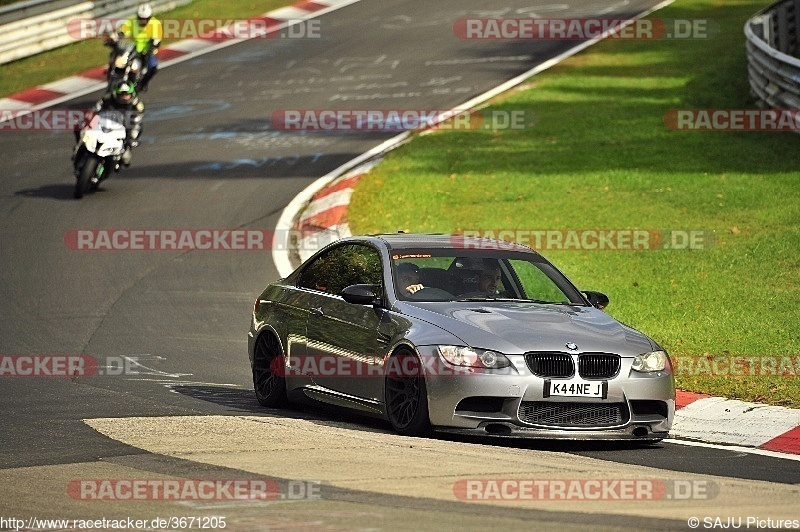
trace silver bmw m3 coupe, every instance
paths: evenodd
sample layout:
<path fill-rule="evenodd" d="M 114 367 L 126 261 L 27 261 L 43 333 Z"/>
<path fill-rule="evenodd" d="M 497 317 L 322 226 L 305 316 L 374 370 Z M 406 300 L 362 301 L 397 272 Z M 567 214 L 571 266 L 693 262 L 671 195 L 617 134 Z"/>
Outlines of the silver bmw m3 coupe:
<path fill-rule="evenodd" d="M 489 436 L 558 439 L 629 439 L 653 442 L 667 437 L 674 418 L 675 392 L 670 357 L 654 340 L 602 312 L 609 299 L 600 292 L 581 291 L 538 252 L 524 246 L 495 240 L 443 235 L 400 234 L 348 237 L 324 247 L 287 277 L 268 285 L 255 302 L 247 341 L 256 397 L 263 406 L 278 407 L 291 400 L 311 399 L 383 417 L 402 435 L 421 435 L 436 431 Z"/>

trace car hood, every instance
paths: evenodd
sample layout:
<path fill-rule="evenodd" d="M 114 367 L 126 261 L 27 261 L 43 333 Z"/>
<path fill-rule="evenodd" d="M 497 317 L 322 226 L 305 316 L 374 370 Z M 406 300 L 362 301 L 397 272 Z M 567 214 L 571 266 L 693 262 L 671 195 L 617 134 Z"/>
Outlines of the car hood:
<path fill-rule="evenodd" d="M 437 326 L 456 336 L 471 347 L 495 350 L 507 354 L 517 354 L 532 351 L 546 351 L 567 352 L 566 343 L 571 342 L 577 345 L 578 349 L 571 352 L 601 352 L 632 356 L 651 350 L 656 346 L 648 337 L 636 330 L 619 322 L 607 314 L 593 307 L 562 305 L 550 305 L 527 302 L 427 302 L 419 303 L 402 302 L 398 309 L 405 314 Z"/>

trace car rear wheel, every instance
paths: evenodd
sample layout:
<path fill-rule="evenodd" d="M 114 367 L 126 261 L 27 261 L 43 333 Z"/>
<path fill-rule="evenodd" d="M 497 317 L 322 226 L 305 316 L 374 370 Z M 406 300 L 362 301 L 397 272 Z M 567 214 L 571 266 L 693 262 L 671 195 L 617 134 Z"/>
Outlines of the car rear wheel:
<path fill-rule="evenodd" d="M 254 351 L 253 370 L 253 380 L 256 397 L 260 405 L 268 407 L 279 407 L 287 404 L 286 386 L 283 369 L 283 358 L 279 342 L 274 335 L 268 333 L 259 336 Z"/>
<path fill-rule="evenodd" d="M 400 434 L 410 436 L 418 436 L 427 434 L 431 429 L 428 412 L 427 394 L 423 369 L 420 361 L 415 354 L 405 351 L 392 356 L 389 361 L 385 383 L 385 399 L 388 418 L 394 430 Z"/>

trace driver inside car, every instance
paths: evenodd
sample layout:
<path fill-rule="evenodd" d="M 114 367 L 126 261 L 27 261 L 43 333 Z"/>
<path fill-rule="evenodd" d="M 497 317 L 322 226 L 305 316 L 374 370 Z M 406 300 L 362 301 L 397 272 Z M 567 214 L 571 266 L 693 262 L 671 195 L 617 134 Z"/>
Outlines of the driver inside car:
<path fill-rule="evenodd" d="M 420 281 L 420 275 L 418 266 L 414 263 L 406 262 L 407 263 L 402 263 L 397 266 L 397 273 L 399 282 L 398 286 L 403 287 L 404 290 L 410 294 L 412 294 L 424 288 Z"/>

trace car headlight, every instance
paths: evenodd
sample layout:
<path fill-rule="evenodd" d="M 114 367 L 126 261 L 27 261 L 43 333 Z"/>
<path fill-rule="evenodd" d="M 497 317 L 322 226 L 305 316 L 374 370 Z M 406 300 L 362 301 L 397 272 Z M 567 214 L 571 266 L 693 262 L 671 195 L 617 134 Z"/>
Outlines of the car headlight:
<path fill-rule="evenodd" d="M 654 351 L 652 352 L 645 353 L 635 356 L 632 367 L 633 371 L 644 372 L 663 371 L 667 367 L 669 359 L 665 351 Z"/>
<path fill-rule="evenodd" d="M 468 347 L 464 347 L 445 345 L 439 345 L 438 350 L 441 357 L 447 362 L 455 366 L 494 369 L 507 367 L 512 364 L 503 354 L 488 350 L 475 349 Z"/>

